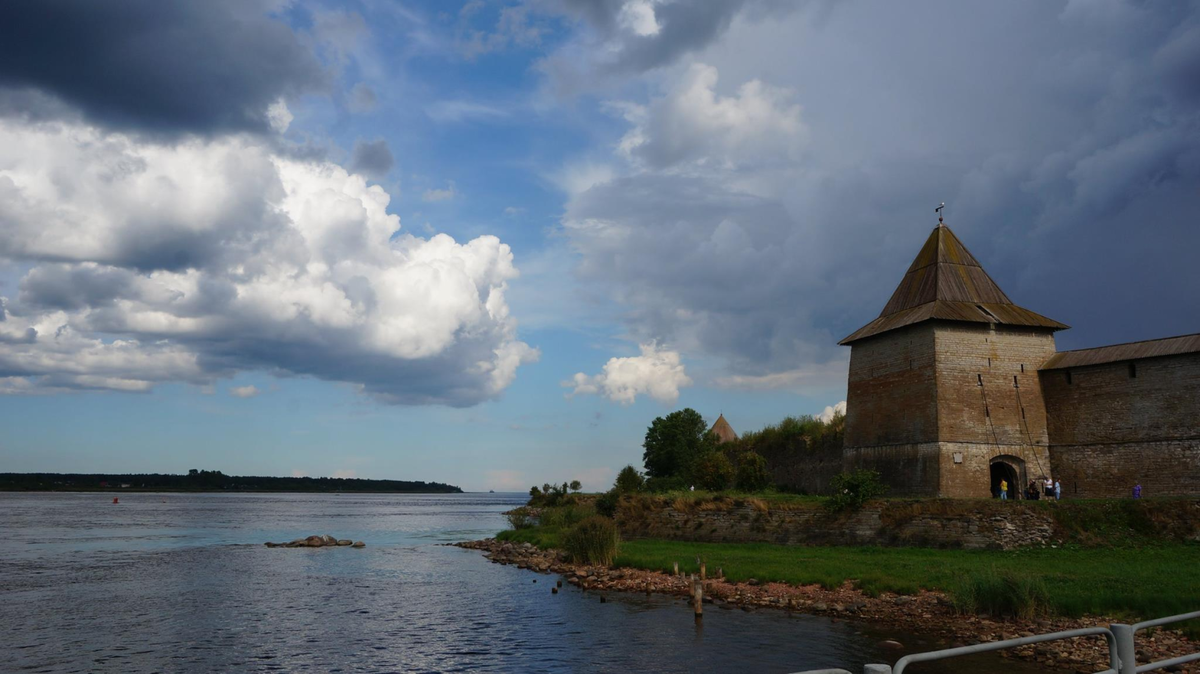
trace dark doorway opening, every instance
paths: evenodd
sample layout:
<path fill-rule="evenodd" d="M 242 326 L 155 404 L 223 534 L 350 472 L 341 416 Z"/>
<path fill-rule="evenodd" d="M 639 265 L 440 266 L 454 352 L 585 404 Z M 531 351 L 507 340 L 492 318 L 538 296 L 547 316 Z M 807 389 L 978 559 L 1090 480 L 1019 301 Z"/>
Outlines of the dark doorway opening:
<path fill-rule="evenodd" d="M 991 464 L 990 469 L 991 491 L 993 497 L 999 497 L 1001 481 L 1007 482 L 1007 498 L 1014 500 L 1018 498 L 1021 490 L 1018 473 L 1012 465 L 1002 461 L 996 461 Z"/>

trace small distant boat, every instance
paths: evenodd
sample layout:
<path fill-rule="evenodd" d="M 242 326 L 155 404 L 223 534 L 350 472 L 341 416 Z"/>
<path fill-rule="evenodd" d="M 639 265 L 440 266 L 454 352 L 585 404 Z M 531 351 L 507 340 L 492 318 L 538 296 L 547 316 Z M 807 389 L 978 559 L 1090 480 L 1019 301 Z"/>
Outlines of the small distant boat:
<path fill-rule="evenodd" d="M 495 493 L 494 490 L 489 490 L 488 494 L 489 493 Z"/>

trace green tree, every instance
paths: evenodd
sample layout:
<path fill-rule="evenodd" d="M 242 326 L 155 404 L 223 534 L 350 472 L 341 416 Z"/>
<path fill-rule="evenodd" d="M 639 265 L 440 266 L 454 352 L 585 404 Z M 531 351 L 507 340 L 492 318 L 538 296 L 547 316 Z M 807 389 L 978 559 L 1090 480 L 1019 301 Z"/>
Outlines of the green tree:
<path fill-rule="evenodd" d="M 651 477 L 668 477 L 686 473 L 700 450 L 707 425 L 701 415 L 690 407 L 654 419 L 647 431 L 644 442 L 644 463 L 647 475 Z"/>
<path fill-rule="evenodd" d="M 720 491 L 726 489 L 733 480 L 734 476 L 734 468 L 723 452 L 717 451 L 706 453 L 696 460 L 692 473 L 695 482 L 703 489 L 711 491 Z"/>
<path fill-rule="evenodd" d="M 569 485 L 570 490 L 573 492 L 579 492 L 582 487 L 580 480 L 572 480 Z"/>
<path fill-rule="evenodd" d="M 644 479 L 640 473 L 631 465 L 627 465 L 618 474 L 614 484 L 615 490 L 619 493 L 632 493 L 641 491 L 644 487 Z"/>
<path fill-rule="evenodd" d="M 738 490 L 750 492 L 760 491 L 769 486 L 771 479 L 765 458 L 756 452 L 750 451 L 744 453 L 740 456 L 736 475 L 736 485 Z"/>

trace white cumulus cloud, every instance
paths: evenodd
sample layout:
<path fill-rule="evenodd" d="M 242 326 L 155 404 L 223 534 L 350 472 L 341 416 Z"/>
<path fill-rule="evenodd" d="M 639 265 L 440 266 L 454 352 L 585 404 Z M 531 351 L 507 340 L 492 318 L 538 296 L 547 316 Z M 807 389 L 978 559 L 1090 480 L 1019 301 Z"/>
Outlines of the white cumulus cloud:
<path fill-rule="evenodd" d="M 817 419 L 825 423 L 829 423 L 836 415 L 845 415 L 846 411 L 846 401 L 841 401 L 832 406 L 826 406 L 822 412 L 816 416 Z"/>
<path fill-rule="evenodd" d="M 678 351 L 659 349 L 655 343 L 651 342 L 640 345 L 641 355 L 630 357 L 614 357 L 607 362 L 599 374 L 590 376 L 579 372 L 571 380 L 562 382 L 563 386 L 573 389 L 569 396 L 585 394 L 598 394 L 623 405 L 632 404 L 638 395 L 647 395 L 662 403 L 670 404 L 678 399 L 680 389 L 692 385 L 692 380 L 687 376 Z"/>
<path fill-rule="evenodd" d="M 756 79 L 741 84 L 735 96 L 719 96 L 715 90 L 719 76 L 716 68 L 698 62 L 690 66 L 682 78 L 666 95 L 651 102 L 648 107 L 626 104 L 618 106 L 633 125 L 618 145 L 623 153 L 659 169 L 688 161 L 728 166 L 795 160 L 807 139 L 808 131 L 801 118 L 801 109 L 792 90 L 768 85 Z"/>
<path fill-rule="evenodd" d="M 256 386 L 252 385 L 246 385 L 248 386 L 231 387 L 229 390 L 230 395 L 239 398 L 249 398 L 257 396 L 260 392 Z"/>
<path fill-rule="evenodd" d="M 520 364 L 537 359 L 537 351 L 519 340 L 504 297 L 508 282 L 519 275 L 509 246 L 489 235 L 461 243 L 442 233 L 427 239 L 400 232 L 400 219 L 387 211 L 390 197 L 383 189 L 333 163 L 292 160 L 252 137 L 197 138 L 163 144 L 67 123 L 39 125 L 0 120 L 0 258 L 27 269 L 16 296 L 0 297 L 4 319 L 0 326 L 0 390 L 88 388 L 139 391 L 165 381 L 185 381 L 203 386 L 241 371 L 255 370 L 349 382 L 390 402 L 468 405 L 496 396 L 511 383 Z"/>

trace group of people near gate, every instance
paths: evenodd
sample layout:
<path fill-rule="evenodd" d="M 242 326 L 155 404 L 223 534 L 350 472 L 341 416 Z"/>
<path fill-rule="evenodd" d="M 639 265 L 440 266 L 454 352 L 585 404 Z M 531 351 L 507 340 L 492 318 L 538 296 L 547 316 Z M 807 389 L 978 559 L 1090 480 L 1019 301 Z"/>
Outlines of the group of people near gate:
<path fill-rule="evenodd" d="M 1048 477 L 1043 480 L 1031 480 L 1026 490 L 1025 495 L 1026 500 L 1040 500 L 1044 494 L 1047 500 L 1052 499 L 1057 500 L 1061 500 L 1061 482 Z"/>
<path fill-rule="evenodd" d="M 1043 480 L 1031 480 L 1023 495 L 1026 500 L 1040 500 L 1043 496 L 1047 499 L 1061 500 L 1061 482 L 1048 477 Z M 1002 500 L 1008 500 L 1009 485 L 1006 479 L 1002 478 L 999 485 L 999 498 Z"/>
<path fill-rule="evenodd" d="M 1024 493 L 1024 499 L 1029 500 L 1040 500 L 1043 495 L 1047 499 L 1061 500 L 1062 487 L 1060 481 L 1047 477 L 1043 480 L 1031 480 Z M 1008 500 L 1009 482 L 1002 477 L 999 484 L 998 496 L 1002 500 Z M 1137 499 L 1142 499 L 1142 487 L 1139 480 L 1132 489 L 1132 498 Z"/>

